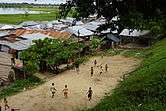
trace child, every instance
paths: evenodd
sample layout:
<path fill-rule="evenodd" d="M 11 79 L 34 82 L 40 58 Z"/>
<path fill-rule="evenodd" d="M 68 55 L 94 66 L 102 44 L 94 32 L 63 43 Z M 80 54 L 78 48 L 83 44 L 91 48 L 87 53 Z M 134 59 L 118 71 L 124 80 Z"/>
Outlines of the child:
<path fill-rule="evenodd" d="M 103 70 L 102 64 L 100 67 L 100 76 L 102 74 Z"/>
<path fill-rule="evenodd" d="M 79 63 L 75 63 L 77 64 L 75 65 L 77 73 L 79 73 Z"/>
<path fill-rule="evenodd" d="M 5 110 L 9 109 L 10 108 L 8 104 L 8 102 L 6 98 L 4 98 L 4 100 Z"/>
<path fill-rule="evenodd" d="M 94 64 L 96 67 L 97 63 L 96 59 L 95 58 Z"/>
<path fill-rule="evenodd" d="M 89 101 L 93 98 L 92 97 L 93 92 L 90 86 L 89 89 L 87 93 Z"/>
<path fill-rule="evenodd" d="M 68 98 L 68 89 L 66 84 L 64 90 L 63 88 L 64 97 L 67 98 Z"/>
<path fill-rule="evenodd" d="M 19 109 L 11 109 L 11 111 L 17 111 L 21 109 Z"/>
<path fill-rule="evenodd" d="M 108 65 L 106 63 L 105 68 L 106 73 L 108 70 Z"/>
<path fill-rule="evenodd" d="M 52 99 L 54 96 L 56 91 L 57 91 L 54 86 L 54 84 L 53 82 L 51 87 L 50 90 L 52 94 Z"/>
<path fill-rule="evenodd" d="M 93 67 L 91 67 L 91 78 L 93 75 L 93 71 L 94 73 L 93 68 Z"/>

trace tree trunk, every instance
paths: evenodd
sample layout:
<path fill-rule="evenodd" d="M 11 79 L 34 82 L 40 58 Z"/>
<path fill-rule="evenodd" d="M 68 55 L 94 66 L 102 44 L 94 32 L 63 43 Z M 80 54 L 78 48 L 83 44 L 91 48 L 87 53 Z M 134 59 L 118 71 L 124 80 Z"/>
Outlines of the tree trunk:
<path fill-rule="evenodd" d="M 40 67 L 39 65 L 40 69 L 40 72 L 44 73 L 45 71 L 46 73 L 47 69 L 46 61 L 40 61 Z"/>

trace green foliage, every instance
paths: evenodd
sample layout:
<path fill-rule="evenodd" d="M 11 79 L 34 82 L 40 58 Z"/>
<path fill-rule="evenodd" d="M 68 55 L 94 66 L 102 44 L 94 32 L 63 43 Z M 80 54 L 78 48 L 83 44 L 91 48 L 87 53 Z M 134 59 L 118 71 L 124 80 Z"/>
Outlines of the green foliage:
<path fill-rule="evenodd" d="M 129 75 L 125 80 L 121 82 L 117 88 L 116 88 L 111 96 L 106 96 L 98 105 L 91 109 L 85 110 L 88 111 L 165 111 L 166 107 L 166 86 L 165 88 L 166 82 L 166 49 L 166 39 L 165 39 L 155 45 L 150 49 L 145 52 L 144 53 L 146 58 L 145 58 L 140 67 Z"/>
<path fill-rule="evenodd" d="M 108 49 L 108 51 L 107 49 L 105 53 L 112 56 L 120 54 L 122 50 L 110 49 Z"/>
<path fill-rule="evenodd" d="M 104 44 L 103 39 L 104 38 L 100 38 L 94 37 L 90 40 L 90 48 L 93 52 L 97 50 L 99 47 L 100 49 L 100 46 Z"/>
<path fill-rule="evenodd" d="M 66 40 L 62 41 L 57 39 L 51 39 L 47 38 L 43 40 L 38 40 L 33 42 L 36 43 L 31 47 L 23 52 L 22 51 L 21 57 L 25 62 L 25 69 L 30 72 L 34 72 L 40 70 L 42 70 L 42 67 L 45 67 L 45 69 L 47 65 L 59 66 L 63 61 L 68 61 L 66 60 L 71 59 L 75 57 L 76 57 L 78 50 L 84 47 L 85 46 L 81 43 L 79 43 L 79 44 L 70 40 Z"/>
<path fill-rule="evenodd" d="M 27 79 L 21 80 L 17 80 L 9 86 L 6 87 L 0 91 L 0 99 L 4 98 L 2 97 L 10 96 L 16 93 L 20 92 L 25 88 L 33 87 L 42 83 L 42 81 L 38 78 L 34 76 L 32 76 Z"/>
<path fill-rule="evenodd" d="M 165 16 L 166 18 L 166 1 L 164 0 L 118 0 L 95 0 L 97 1 L 91 0 L 73 0 L 72 2 L 72 6 L 75 7 L 79 17 L 81 17 L 85 18 L 94 13 L 98 14 L 98 17 L 104 16 L 107 19 L 108 23 L 106 26 L 112 28 L 112 29 L 116 29 L 115 25 L 116 26 L 117 25 L 120 27 L 117 29 L 119 33 L 125 28 L 136 29 L 141 29 L 141 30 L 145 29 L 152 30 L 150 31 L 154 34 L 165 34 L 166 21 Z M 119 21 L 111 23 L 110 24 L 112 18 L 114 17 L 117 16 L 120 18 Z M 64 12 L 69 12 L 68 10 L 66 11 L 64 9 Z M 68 4 L 64 5 L 67 7 L 66 5 Z"/>

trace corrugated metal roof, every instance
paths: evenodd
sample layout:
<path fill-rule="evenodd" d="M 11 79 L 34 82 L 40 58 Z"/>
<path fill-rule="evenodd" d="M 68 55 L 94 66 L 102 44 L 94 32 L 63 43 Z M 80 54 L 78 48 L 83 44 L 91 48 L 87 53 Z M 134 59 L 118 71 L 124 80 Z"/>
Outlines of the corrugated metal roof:
<path fill-rule="evenodd" d="M 77 36 L 90 36 L 95 34 L 91 31 L 89 30 L 88 30 L 85 28 L 81 26 L 72 26 L 74 27 L 70 27 L 65 30 Z"/>
<path fill-rule="evenodd" d="M 89 30 L 93 31 L 97 31 L 97 27 L 98 29 L 99 27 L 100 26 L 96 25 L 90 23 L 86 23 L 88 24 L 83 25 L 83 27 Z"/>
<path fill-rule="evenodd" d="M 9 32 L 0 32 L 0 38 L 5 36 L 9 35 Z"/>
<path fill-rule="evenodd" d="M 8 41 L 0 41 L 0 44 L 3 45 L 10 47 L 11 49 L 20 50 L 24 50 L 28 48 L 32 45 L 32 42 L 28 40 L 21 40 L 23 41 L 18 41 L 14 43 L 12 43 Z"/>
<path fill-rule="evenodd" d="M 120 42 L 120 39 L 115 36 L 112 34 L 107 34 L 107 38 L 115 42 Z"/>
<path fill-rule="evenodd" d="M 27 27 L 28 26 L 32 26 L 40 24 L 39 23 L 32 21 L 27 21 L 23 22 L 19 25 Z"/>
<path fill-rule="evenodd" d="M 10 29 L 14 29 L 16 28 L 12 25 L 5 25 L 1 27 L 0 30 L 6 30 Z"/>
<path fill-rule="evenodd" d="M 140 31 L 139 29 L 139 31 L 135 29 L 125 29 L 118 35 L 123 36 L 136 37 L 142 36 L 147 34 L 151 32 L 147 30 Z"/>
<path fill-rule="evenodd" d="M 16 30 L 15 34 L 18 36 L 25 35 L 23 34 L 28 34 L 39 33 L 44 34 L 51 37 L 55 39 L 69 39 L 72 34 L 68 32 L 53 31 L 51 30 L 32 30 L 18 29 L 20 30 Z"/>
<path fill-rule="evenodd" d="M 69 26 L 62 24 L 56 24 L 58 25 L 53 25 L 53 28 L 60 31 L 61 30 L 64 28 L 67 28 Z"/>
<path fill-rule="evenodd" d="M 33 33 L 31 34 L 27 34 L 20 36 L 23 38 L 30 40 L 36 40 L 41 39 L 50 38 L 52 38 L 47 35 L 39 33 Z"/>
<path fill-rule="evenodd" d="M 14 43 L 12 43 L 10 47 L 13 49 L 18 50 L 23 50 L 27 49 L 32 45 L 33 45 L 32 41 L 26 40 L 21 40 L 23 41 L 18 41 Z"/>

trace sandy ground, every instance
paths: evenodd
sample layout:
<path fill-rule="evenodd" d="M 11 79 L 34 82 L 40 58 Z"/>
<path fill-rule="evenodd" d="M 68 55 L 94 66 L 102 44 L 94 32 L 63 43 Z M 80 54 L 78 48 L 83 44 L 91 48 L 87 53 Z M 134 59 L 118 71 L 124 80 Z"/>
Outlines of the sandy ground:
<path fill-rule="evenodd" d="M 42 85 L 31 90 L 28 90 L 17 94 L 8 98 L 9 105 L 12 107 L 22 109 L 19 111 L 74 111 L 78 110 L 76 109 L 88 108 L 92 107 L 98 103 L 101 99 L 102 98 L 113 89 L 114 89 L 120 79 L 121 76 L 135 69 L 135 68 L 140 62 L 140 60 L 133 58 L 127 58 L 120 56 L 115 56 L 111 57 L 103 57 L 105 58 L 98 57 L 91 58 L 90 61 L 80 66 L 80 71 L 78 75 L 75 70 L 70 70 L 60 74 L 56 76 Z M 101 75 L 99 75 L 99 69 L 98 67 L 94 67 L 95 72 L 93 77 L 90 77 L 90 67 L 93 66 L 93 62 L 96 58 L 98 64 L 103 64 L 103 66 L 107 63 L 109 67 L 109 71 L 105 72 Z M 62 88 L 63 90 L 65 84 L 67 84 L 69 89 L 69 97 L 70 98 L 66 99 L 63 97 Z M 54 98 L 51 98 L 50 87 L 54 81 L 57 91 Z M 91 101 L 88 101 L 86 93 L 89 87 L 92 87 L 93 93 L 94 91 L 93 97 Z"/>

